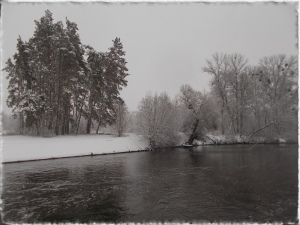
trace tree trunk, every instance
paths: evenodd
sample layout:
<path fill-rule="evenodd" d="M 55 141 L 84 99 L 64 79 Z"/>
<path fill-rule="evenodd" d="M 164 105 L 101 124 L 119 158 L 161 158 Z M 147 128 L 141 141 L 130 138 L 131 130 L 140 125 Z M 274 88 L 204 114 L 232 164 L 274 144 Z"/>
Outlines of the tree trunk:
<path fill-rule="evenodd" d="M 59 133 L 59 120 L 60 104 L 60 94 L 61 96 L 60 89 L 60 80 L 61 64 L 61 52 L 60 54 L 59 68 L 58 77 L 58 96 L 57 109 L 57 113 L 56 128 L 56 135 L 60 134 Z"/>
<path fill-rule="evenodd" d="M 69 125 L 70 127 L 69 122 L 69 117 L 66 122 L 66 129 L 65 133 L 68 134 L 69 134 Z"/>
<path fill-rule="evenodd" d="M 65 132 L 65 117 L 64 117 L 62 122 L 61 133 L 63 136 Z"/>
<path fill-rule="evenodd" d="M 86 134 L 90 134 L 91 125 L 91 121 L 89 118 L 87 122 Z"/>
<path fill-rule="evenodd" d="M 239 120 L 239 116 L 236 116 L 236 133 L 239 134 L 240 134 L 240 129 L 239 131 L 240 125 Z M 237 113 L 238 113 L 238 112 L 237 111 Z"/>
<path fill-rule="evenodd" d="M 36 120 L 36 127 L 37 131 L 37 135 L 38 137 L 40 133 L 39 132 L 38 120 Z"/>
<path fill-rule="evenodd" d="M 221 110 L 221 123 L 222 135 L 224 135 L 224 100 L 223 103 Z"/>
<path fill-rule="evenodd" d="M 81 118 L 81 114 L 80 113 L 79 118 L 77 125 L 77 129 L 76 134 L 78 134 L 79 130 L 80 122 Z"/>
<path fill-rule="evenodd" d="M 243 114 L 241 114 L 240 117 L 240 137 L 242 137 L 243 133 Z"/>
<path fill-rule="evenodd" d="M 55 132 L 58 137 L 59 134 L 59 126 L 57 124 L 55 127 Z"/>
<path fill-rule="evenodd" d="M 199 119 L 197 119 L 193 129 L 192 134 L 191 134 L 189 139 L 187 143 L 188 145 L 192 145 L 193 142 L 196 136 L 196 130 L 198 126 L 199 122 Z"/>
<path fill-rule="evenodd" d="M 20 113 L 20 130 L 22 135 L 24 132 L 24 126 L 25 122 L 24 121 L 24 117 L 22 113 Z"/>
<path fill-rule="evenodd" d="M 48 130 L 52 130 L 52 121 L 49 121 L 49 123 Z"/>
<path fill-rule="evenodd" d="M 98 134 L 99 129 L 101 122 L 101 116 L 100 114 L 98 126 L 97 127 L 96 134 Z"/>
<path fill-rule="evenodd" d="M 91 124 L 92 120 L 91 117 L 90 117 L 87 122 L 87 125 L 86 134 L 90 134 L 91 128 Z"/>

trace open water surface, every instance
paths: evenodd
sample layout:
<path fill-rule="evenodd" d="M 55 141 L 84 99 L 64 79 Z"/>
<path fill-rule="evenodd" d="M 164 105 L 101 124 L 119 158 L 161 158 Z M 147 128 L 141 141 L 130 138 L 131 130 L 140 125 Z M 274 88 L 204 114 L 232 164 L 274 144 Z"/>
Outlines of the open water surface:
<path fill-rule="evenodd" d="M 75 222 L 79 223 L 98 222 L 199 222 L 203 221 L 230 222 L 254 222 L 297 221 L 298 193 L 298 145 L 229 145 L 227 146 L 209 146 L 189 148 L 178 148 L 166 150 L 88 157 L 9 164 L 2 165 L 2 219 L 7 223 Z"/>

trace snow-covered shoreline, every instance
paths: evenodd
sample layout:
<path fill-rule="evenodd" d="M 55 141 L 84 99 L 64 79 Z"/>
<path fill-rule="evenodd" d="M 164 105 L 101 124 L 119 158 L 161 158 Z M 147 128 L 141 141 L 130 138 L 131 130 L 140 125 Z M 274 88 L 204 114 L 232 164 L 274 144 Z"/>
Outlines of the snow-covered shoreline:
<path fill-rule="evenodd" d="M 262 137 L 257 137 L 249 138 L 249 136 L 244 136 L 240 137 L 239 135 L 233 135 L 229 136 L 221 135 L 217 135 L 207 134 L 205 137 L 206 141 L 194 140 L 193 144 L 197 146 L 202 145 L 223 145 L 244 144 L 282 144 L 286 143 L 287 144 L 292 143 L 296 143 L 296 141 L 286 140 L 282 138 L 278 137 L 277 138 L 275 137 L 271 139 L 267 139 Z"/>
<path fill-rule="evenodd" d="M 106 135 L 102 134 L 100 135 L 93 134 L 89 135 L 72 135 L 56 136 L 48 138 L 32 136 L 12 135 L 7 135 L 1 136 L 1 163 L 8 163 L 28 161 L 47 160 L 61 158 L 84 157 L 82 156 L 100 155 L 126 153 L 143 151 L 149 148 L 148 143 L 140 136 L 132 133 L 127 135 L 124 137 L 115 137 L 112 135 Z M 250 144 L 261 144 L 286 143 L 284 139 L 279 139 L 278 142 L 267 142 L 261 138 L 257 138 L 251 142 L 248 140 L 237 137 L 227 138 L 224 136 L 207 135 L 208 139 L 204 142 L 202 141 L 194 140 L 193 146 L 212 145 Z M 176 147 L 186 147 L 183 145 L 173 146 Z M 181 143 L 185 143 L 182 139 Z"/>
<path fill-rule="evenodd" d="M 1 158 L 2 163 L 28 161 L 42 160 L 55 158 L 76 157 L 84 156 L 94 154 L 92 155 L 121 153 L 144 150 L 148 147 L 147 143 L 139 136 L 133 134 L 129 134 L 124 137 L 115 137 L 112 135 L 71 135 L 59 136 L 48 138 L 16 135 L 8 136 L 1 136 L 2 153 Z"/>

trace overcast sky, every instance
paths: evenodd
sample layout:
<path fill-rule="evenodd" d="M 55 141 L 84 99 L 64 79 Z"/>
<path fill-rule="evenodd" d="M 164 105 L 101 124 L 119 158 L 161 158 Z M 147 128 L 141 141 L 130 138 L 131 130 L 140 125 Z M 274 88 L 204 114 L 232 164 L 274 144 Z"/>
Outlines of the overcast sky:
<path fill-rule="evenodd" d="M 294 3 L 240 3 L 151 3 L 124 4 L 116 3 L 111 4 L 97 3 L 78 3 L 74 4 L 68 3 L 2 3 L 2 69 L 5 65 L 5 61 L 16 52 L 17 37 L 20 35 L 24 42 L 31 38 L 35 29 L 34 20 L 39 20 L 48 8 L 53 14 L 54 22 L 61 21 L 65 22 L 66 17 L 78 25 L 80 38 L 83 44 L 87 44 L 99 51 L 107 51 L 112 45 L 112 40 L 120 36 L 126 54 L 127 66 L 129 70 L 128 85 L 121 93 L 121 97 L 125 100 L 130 110 L 136 110 L 139 102 L 149 89 L 153 93 L 166 91 L 172 98 L 178 93 L 181 84 L 190 84 L 194 89 L 202 91 L 209 91 L 208 83 L 211 77 L 201 71 L 206 64 L 205 60 L 211 57 L 212 53 L 232 53 L 237 52 L 245 55 L 251 65 L 257 64 L 260 58 L 276 54 L 297 55 L 298 51 L 297 43 L 298 39 L 297 14 L 298 5 Z M 5 80 L 6 72 L 2 72 L 2 108 L 7 111 L 5 104 L 8 81 Z"/>

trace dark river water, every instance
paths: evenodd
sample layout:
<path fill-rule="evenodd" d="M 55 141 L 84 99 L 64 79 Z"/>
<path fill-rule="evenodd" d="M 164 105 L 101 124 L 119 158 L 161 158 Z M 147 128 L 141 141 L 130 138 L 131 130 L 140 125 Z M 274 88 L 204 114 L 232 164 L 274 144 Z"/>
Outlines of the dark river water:
<path fill-rule="evenodd" d="M 222 222 L 264 222 L 297 221 L 298 195 L 298 145 L 229 145 L 227 146 L 212 146 L 188 148 L 178 148 L 166 150 L 88 157 L 31 162 L 3 165 L 2 214 L 2 219 L 7 223 L 62 222 L 75 222 L 79 223 L 100 222 L 200 222 L 208 221 Z"/>

